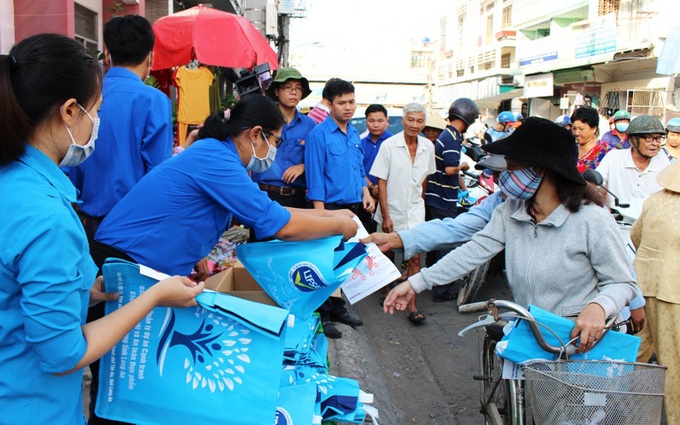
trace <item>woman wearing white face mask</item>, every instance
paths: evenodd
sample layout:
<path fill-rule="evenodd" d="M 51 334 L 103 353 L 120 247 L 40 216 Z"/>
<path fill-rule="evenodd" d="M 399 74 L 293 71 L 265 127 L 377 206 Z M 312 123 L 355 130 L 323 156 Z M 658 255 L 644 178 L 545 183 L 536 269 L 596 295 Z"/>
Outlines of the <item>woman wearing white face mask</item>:
<path fill-rule="evenodd" d="M 185 278 L 173 277 L 156 284 L 135 300 L 106 318 L 85 324 L 88 305 L 95 301 L 116 298 L 115 294 L 101 294 L 102 280 L 93 285 L 97 268 L 90 256 L 85 232 L 71 204 L 76 201 L 76 191 L 58 165 L 76 165 L 85 160 L 94 148 L 98 122 L 97 110 L 101 101 L 102 72 L 99 63 L 74 40 L 57 34 L 39 34 L 21 41 L 6 55 L 0 55 L 0 191 L 0 295 L 0 407 L 3 423 L 40 424 L 83 424 L 82 389 L 82 368 L 108 351 L 157 305 L 180 306 L 196 305 L 194 298 L 204 287 Z"/>
<path fill-rule="evenodd" d="M 500 174 L 499 186 L 508 199 L 495 209 L 489 224 L 466 244 L 450 253 L 436 264 L 393 289 L 384 303 L 385 311 L 403 310 L 412 294 L 462 277 L 504 249 L 508 279 L 515 301 L 525 306 L 531 304 L 576 321 L 571 337 L 580 337 L 578 352 L 589 350 L 594 342 L 601 337 L 606 318 L 617 313 L 636 296 L 636 286 L 625 256 L 623 239 L 615 222 L 602 206 L 604 201 L 596 188 L 586 184 L 574 164 L 575 141 L 570 132 L 545 119 L 533 117 L 527 119 L 512 135 L 483 147 L 487 152 L 505 155 L 508 169 Z"/>
<path fill-rule="evenodd" d="M 116 205 L 100 226 L 95 236 L 94 249 L 99 252 L 95 257 L 126 256 L 137 262 L 167 273 L 190 274 L 195 263 L 207 255 L 234 218 L 254 231 L 259 239 L 273 237 L 284 240 L 305 240 L 340 234 L 347 238 L 355 235 L 357 227 L 349 211 L 332 211 L 285 208 L 273 201 L 251 180 L 248 171 L 261 172 L 267 169 L 274 160 L 284 120 L 280 111 L 272 100 L 262 95 L 249 95 L 239 100 L 231 110 L 214 114 L 208 118 L 199 132 L 199 139 L 183 152 L 154 168 Z"/>

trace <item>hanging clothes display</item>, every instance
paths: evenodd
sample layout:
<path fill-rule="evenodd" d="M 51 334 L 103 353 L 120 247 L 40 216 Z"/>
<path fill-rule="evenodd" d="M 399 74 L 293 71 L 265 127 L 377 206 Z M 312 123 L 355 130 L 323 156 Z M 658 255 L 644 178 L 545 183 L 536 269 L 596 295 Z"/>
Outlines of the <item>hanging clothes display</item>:
<path fill-rule="evenodd" d="M 195 125 L 203 123 L 206 118 L 210 115 L 210 103 L 209 98 L 210 88 L 213 82 L 213 75 L 208 68 L 204 66 L 200 66 L 196 69 L 191 69 L 186 66 L 182 66 L 176 71 L 174 79 L 175 84 L 178 88 L 179 94 L 177 118 L 178 130 L 178 142 L 181 143 L 186 139 L 188 125 Z"/>

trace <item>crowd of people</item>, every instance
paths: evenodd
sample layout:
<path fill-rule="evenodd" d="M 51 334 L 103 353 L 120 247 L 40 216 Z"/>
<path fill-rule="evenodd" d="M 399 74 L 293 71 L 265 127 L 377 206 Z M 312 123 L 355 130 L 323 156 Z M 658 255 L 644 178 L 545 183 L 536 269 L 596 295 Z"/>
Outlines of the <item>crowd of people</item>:
<path fill-rule="evenodd" d="M 338 234 L 347 240 L 357 233 L 356 214 L 371 234 L 362 241 L 375 243 L 394 260 L 402 256 L 404 275 L 384 290 L 380 302 L 386 312 L 405 311 L 408 321 L 421 325 L 427 317 L 416 305 L 416 294 L 431 288 L 435 302 L 456 299 L 455 281 L 505 249 L 506 274 L 516 302 L 532 304 L 574 320 L 579 353 L 588 350 L 601 338 L 607 317 L 620 314 L 630 318 L 629 327 L 645 337 L 643 361 L 655 350 L 659 363 L 668 366 L 666 413 L 670 423 L 680 422 L 679 345 L 675 342 L 679 299 L 670 282 L 678 272 L 676 256 L 680 243 L 673 212 L 680 195 L 680 165 L 674 160 L 680 150 L 680 119 L 671 119 L 666 127 L 655 117 L 616 112 L 612 131 L 599 138 L 599 111 L 584 105 L 553 121 L 502 110 L 492 128 L 479 128 L 480 112 L 472 99 L 459 98 L 450 105 L 446 121 L 417 102 L 403 107 L 403 131 L 391 135 L 386 107 L 376 104 L 366 107 L 367 134 L 363 138 L 349 122 L 357 108 L 353 83 L 336 77 L 325 82 L 321 102 L 306 115 L 299 112 L 298 103 L 311 93 L 308 80 L 295 68 L 280 68 L 266 93 L 243 96 L 233 107 L 212 113 L 174 156 L 170 99 L 145 83 L 153 61 L 154 36 L 150 23 L 140 16 L 113 17 L 104 27 L 106 74 L 80 44 L 62 35 L 42 34 L 26 38 L 0 58 L 0 130 L 4 135 L 0 148 L 0 187 L 4 200 L 0 213 L 0 280 L 0 406 L 9 423 L 83 423 L 81 385 L 83 367 L 97 361 L 156 306 L 191 306 L 209 274 L 204 259 L 232 223 L 250 228 L 250 240 L 310 240 Z M 173 275 L 111 315 L 104 316 L 101 301 L 116 299 L 116 294 L 104 293 L 100 275 L 105 259 L 112 257 L 134 261 Z M 471 166 L 461 159 L 468 132 L 487 141 L 482 147 L 491 155 L 478 164 L 493 173 L 500 190 L 466 212 L 458 215 L 459 176 Z M 632 269 L 626 258 L 624 238 L 607 208 L 647 199 L 631 236 L 638 250 Z M 338 322 L 357 328 L 363 322 L 350 314 L 338 292 L 317 309 L 327 338 L 341 338 Z M 618 202 L 581 177 L 588 168 L 600 172 L 607 190 L 618 197 Z M 113 423 L 94 414 L 98 376 L 94 363 L 89 424 Z M 420 254 L 426 253 L 426 268 L 422 270 Z"/>

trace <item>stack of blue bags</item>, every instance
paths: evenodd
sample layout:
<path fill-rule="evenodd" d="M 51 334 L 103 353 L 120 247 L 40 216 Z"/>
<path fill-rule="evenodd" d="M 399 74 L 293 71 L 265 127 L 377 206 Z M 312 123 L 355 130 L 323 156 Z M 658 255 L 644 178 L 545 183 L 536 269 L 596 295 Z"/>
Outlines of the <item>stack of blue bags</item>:
<path fill-rule="evenodd" d="M 285 339 L 283 369 L 280 381 L 279 396 L 275 425 L 304 424 L 320 424 L 326 421 L 334 421 L 360 424 L 364 422 L 366 415 L 364 403 L 372 403 L 372 396 L 361 391 L 358 382 L 353 379 L 333 376 L 328 374 L 327 356 L 328 352 L 328 341 L 320 327 L 320 320 L 316 314 L 306 320 L 295 318 L 294 327 L 289 327 Z"/>

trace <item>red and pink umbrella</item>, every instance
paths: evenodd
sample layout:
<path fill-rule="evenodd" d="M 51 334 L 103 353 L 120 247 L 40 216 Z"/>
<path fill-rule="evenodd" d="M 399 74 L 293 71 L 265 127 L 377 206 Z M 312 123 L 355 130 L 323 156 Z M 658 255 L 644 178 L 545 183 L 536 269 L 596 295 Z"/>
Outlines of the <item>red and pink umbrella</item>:
<path fill-rule="evenodd" d="M 160 18 L 152 25 L 156 38 L 154 49 L 153 70 L 169 68 L 188 64 L 194 58 L 203 64 L 232 68 L 249 68 L 267 62 L 272 70 L 277 69 L 277 54 L 266 39 L 245 17 L 199 5 L 189 9 Z"/>

